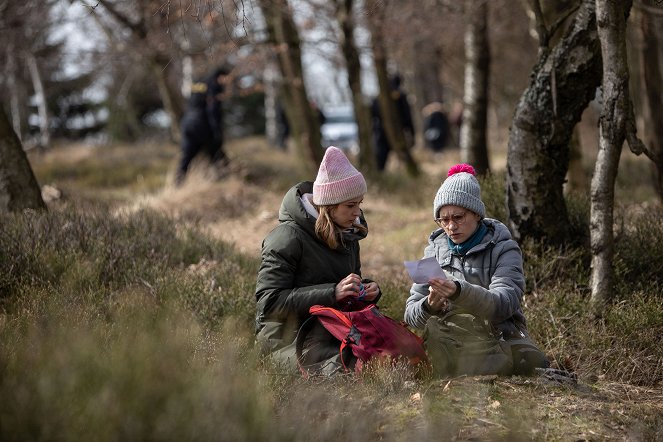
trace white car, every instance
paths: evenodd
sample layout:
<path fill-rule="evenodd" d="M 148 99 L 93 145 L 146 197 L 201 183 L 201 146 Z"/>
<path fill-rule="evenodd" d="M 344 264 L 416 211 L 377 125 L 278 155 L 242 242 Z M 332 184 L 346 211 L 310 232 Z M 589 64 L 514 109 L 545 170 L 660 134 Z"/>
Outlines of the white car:
<path fill-rule="evenodd" d="M 344 150 L 352 154 L 357 154 L 359 150 L 358 135 L 358 128 L 355 119 L 352 104 L 345 105 L 325 106 L 322 110 L 326 121 L 321 125 L 321 141 L 324 148 L 331 146 L 335 146 Z"/>

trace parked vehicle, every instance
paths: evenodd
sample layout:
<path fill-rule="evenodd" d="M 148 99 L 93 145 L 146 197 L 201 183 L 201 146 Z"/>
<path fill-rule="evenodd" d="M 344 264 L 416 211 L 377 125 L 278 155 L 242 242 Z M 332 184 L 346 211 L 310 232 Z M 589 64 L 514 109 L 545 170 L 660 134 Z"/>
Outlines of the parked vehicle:
<path fill-rule="evenodd" d="M 348 153 L 357 154 L 359 150 L 358 135 L 358 128 L 355 119 L 352 105 L 348 104 L 344 105 L 323 106 L 323 110 L 325 121 L 321 127 L 321 138 L 322 146 L 326 148 L 332 145 L 342 149 Z"/>

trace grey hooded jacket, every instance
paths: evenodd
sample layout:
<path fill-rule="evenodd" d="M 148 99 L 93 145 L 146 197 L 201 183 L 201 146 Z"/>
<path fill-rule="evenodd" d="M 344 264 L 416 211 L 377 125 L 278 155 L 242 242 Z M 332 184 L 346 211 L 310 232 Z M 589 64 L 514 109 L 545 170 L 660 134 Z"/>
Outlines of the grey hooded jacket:
<path fill-rule="evenodd" d="M 448 238 L 443 229 L 436 230 L 429 236 L 429 243 L 424 252 L 424 257 L 435 257 L 449 278 L 460 282 L 460 292 L 450 302 L 450 310 L 458 309 L 485 319 L 498 330 L 510 334 L 519 331 L 527 335 L 526 321 L 521 308 L 521 301 L 525 285 L 521 250 L 504 224 L 497 220 L 486 218 L 481 221 L 486 225 L 488 231 L 481 243 L 472 248 L 463 256 L 452 253 L 448 245 Z M 413 284 L 406 305 L 404 319 L 411 327 L 423 329 L 431 315 L 427 301 L 429 284 Z"/>
<path fill-rule="evenodd" d="M 294 358 L 296 334 L 303 322 L 310 316 L 309 309 L 313 304 L 339 308 L 335 296 L 335 285 L 351 273 L 361 274 L 360 249 L 358 241 L 367 235 L 362 232 L 343 232 L 343 243 L 335 251 L 315 235 L 315 218 L 308 213 L 301 202 L 301 197 L 307 193 L 312 193 L 312 182 L 302 182 L 290 189 L 284 197 L 279 213 L 279 224 L 265 238 L 262 245 L 262 259 L 257 279 L 256 292 L 256 326 L 257 340 L 263 354 L 271 353 L 276 360 L 292 368 L 296 367 Z M 367 226 L 362 214 L 359 219 L 362 225 Z"/>

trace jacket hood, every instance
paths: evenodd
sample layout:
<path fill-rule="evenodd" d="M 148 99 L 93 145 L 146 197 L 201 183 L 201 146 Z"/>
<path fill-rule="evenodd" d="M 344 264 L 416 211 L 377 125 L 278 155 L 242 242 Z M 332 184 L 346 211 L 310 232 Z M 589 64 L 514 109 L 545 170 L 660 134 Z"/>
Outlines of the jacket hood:
<path fill-rule="evenodd" d="M 305 181 L 294 186 L 288 191 L 284 197 L 279 210 L 279 222 L 293 222 L 313 237 L 319 240 L 315 233 L 315 225 L 316 219 L 307 212 L 301 201 L 301 197 L 306 194 L 313 192 L 313 182 L 309 181 Z M 343 232 L 344 241 L 364 239 L 368 233 L 363 232 Z M 363 212 L 360 215 L 360 224 L 368 228 Z"/>

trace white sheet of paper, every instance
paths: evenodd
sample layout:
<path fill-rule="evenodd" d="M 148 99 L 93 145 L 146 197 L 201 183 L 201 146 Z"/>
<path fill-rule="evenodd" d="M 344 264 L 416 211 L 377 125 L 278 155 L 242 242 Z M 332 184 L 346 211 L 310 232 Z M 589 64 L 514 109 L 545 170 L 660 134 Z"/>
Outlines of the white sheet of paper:
<path fill-rule="evenodd" d="M 444 272 L 437 261 L 433 256 L 416 261 L 404 261 L 404 264 L 411 278 L 415 283 L 424 284 L 428 283 L 432 278 L 447 279 Z"/>

